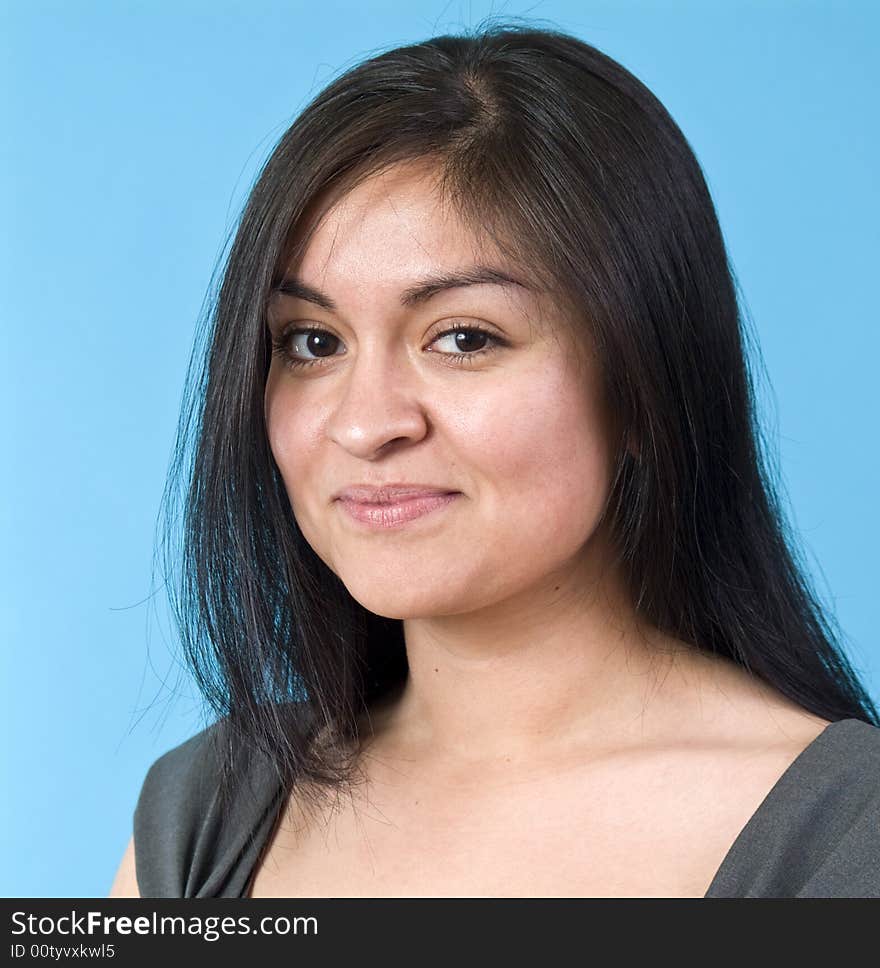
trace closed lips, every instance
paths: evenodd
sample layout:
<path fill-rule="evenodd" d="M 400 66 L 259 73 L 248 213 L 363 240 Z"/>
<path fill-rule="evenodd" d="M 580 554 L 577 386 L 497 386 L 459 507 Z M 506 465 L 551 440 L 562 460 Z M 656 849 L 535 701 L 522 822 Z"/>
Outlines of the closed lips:
<path fill-rule="evenodd" d="M 377 505 L 398 503 L 414 499 L 456 493 L 454 490 L 448 488 L 422 485 L 412 486 L 385 486 L 377 487 L 365 485 L 353 485 L 342 490 L 337 496 L 338 500 Z"/>

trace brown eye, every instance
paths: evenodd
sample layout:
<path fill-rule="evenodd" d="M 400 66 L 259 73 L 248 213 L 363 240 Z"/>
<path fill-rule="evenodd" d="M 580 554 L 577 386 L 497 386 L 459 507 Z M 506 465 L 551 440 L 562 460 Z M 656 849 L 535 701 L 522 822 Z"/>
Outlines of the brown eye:
<path fill-rule="evenodd" d="M 453 344 L 457 350 L 464 352 L 476 352 L 484 349 L 486 344 L 490 337 L 485 331 L 473 329 L 461 329 L 450 334 L 453 338 Z"/>
<path fill-rule="evenodd" d="M 339 338 L 328 332 L 316 327 L 288 328 L 277 337 L 273 337 L 273 353 L 279 356 L 289 368 L 306 367 L 318 364 L 322 360 L 334 356 L 340 344 Z"/>
<path fill-rule="evenodd" d="M 450 363 L 456 365 L 470 365 L 503 347 L 509 346 L 508 342 L 479 325 L 469 324 L 452 327 L 434 338 L 432 345 L 440 348 L 433 351 L 446 359 Z"/>
<path fill-rule="evenodd" d="M 339 339 L 326 331 L 316 330 L 300 330 L 290 335 L 290 342 L 299 346 L 307 353 L 319 357 L 333 356 L 339 344 Z"/>

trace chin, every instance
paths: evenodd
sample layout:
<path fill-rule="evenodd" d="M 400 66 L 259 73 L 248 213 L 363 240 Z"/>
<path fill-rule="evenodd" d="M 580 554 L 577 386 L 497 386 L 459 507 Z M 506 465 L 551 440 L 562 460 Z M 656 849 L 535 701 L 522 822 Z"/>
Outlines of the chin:
<path fill-rule="evenodd" d="M 413 588 L 407 591 L 400 588 L 398 583 L 392 583 L 390 587 L 376 588 L 366 588 L 355 583 L 351 584 L 342 580 L 354 599 L 365 608 L 378 616 L 390 619 L 406 620 L 421 619 L 463 613 L 480 607 L 480 603 L 464 602 L 462 594 L 446 594 L 439 596 L 428 589 Z"/>
<path fill-rule="evenodd" d="M 427 618 L 445 613 L 440 605 L 428 600 L 385 594 L 356 594 L 349 588 L 354 599 L 369 611 L 381 617 L 390 619 L 405 620 Z"/>

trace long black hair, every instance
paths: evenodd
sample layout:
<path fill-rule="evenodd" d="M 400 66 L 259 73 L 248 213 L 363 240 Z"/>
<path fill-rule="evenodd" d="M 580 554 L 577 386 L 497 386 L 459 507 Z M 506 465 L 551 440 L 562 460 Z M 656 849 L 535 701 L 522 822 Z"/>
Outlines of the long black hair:
<path fill-rule="evenodd" d="M 347 70 L 310 102 L 283 135 L 254 183 L 207 307 L 192 360 L 164 506 L 164 570 L 186 657 L 211 710 L 231 728 L 225 731 L 230 778 L 243 749 L 266 754 L 286 787 L 301 778 L 331 787 L 351 777 L 350 763 L 337 754 L 345 739 L 356 737 L 358 713 L 404 680 L 408 671 L 401 623 L 362 608 L 302 537 L 268 444 L 263 397 L 272 353 L 265 320 L 268 297 L 284 268 L 309 239 L 301 229 L 319 199 L 330 201 L 378 170 L 404 160 L 431 159 L 441 174 L 440 189 L 462 218 L 574 308 L 581 336 L 588 334 L 601 362 L 606 398 L 620 433 L 606 513 L 633 604 L 642 619 L 679 640 L 732 659 L 805 709 L 830 721 L 853 717 L 878 725 L 876 709 L 838 643 L 839 634 L 812 589 L 782 508 L 755 402 L 754 346 L 750 344 L 714 205 L 693 150 L 665 108 L 639 80 L 607 55 L 565 32 L 507 21 L 382 52 Z"/>

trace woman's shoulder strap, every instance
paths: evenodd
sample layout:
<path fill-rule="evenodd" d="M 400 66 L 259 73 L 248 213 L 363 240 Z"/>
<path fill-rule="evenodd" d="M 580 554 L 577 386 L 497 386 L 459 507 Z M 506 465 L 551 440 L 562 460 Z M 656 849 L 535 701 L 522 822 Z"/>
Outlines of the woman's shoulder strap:
<path fill-rule="evenodd" d="M 134 813 L 134 830 L 136 874 L 141 897 L 194 897 L 242 896 L 256 858 L 255 851 L 277 809 L 281 790 L 274 774 L 262 757 L 240 756 L 239 767 L 234 771 L 235 785 L 228 798 L 222 799 L 220 786 L 223 758 L 227 755 L 222 719 L 160 756 L 147 770 Z"/>

